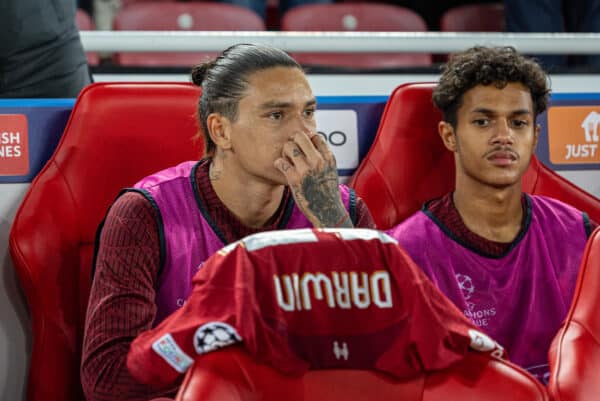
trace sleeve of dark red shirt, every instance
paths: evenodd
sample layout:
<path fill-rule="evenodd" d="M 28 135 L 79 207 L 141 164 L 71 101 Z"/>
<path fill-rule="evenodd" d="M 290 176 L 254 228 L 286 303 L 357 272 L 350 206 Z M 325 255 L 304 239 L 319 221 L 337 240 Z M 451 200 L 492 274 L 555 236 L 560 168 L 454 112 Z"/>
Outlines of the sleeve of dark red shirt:
<path fill-rule="evenodd" d="M 127 371 L 125 358 L 132 340 L 141 332 L 150 329 L 156 312 L 154 285 L 159 267 L 159 246 L 156 224 L 154 218 L 155 212 L 147 200 L 137 193 L 127 193 L 118 199 L 108 213 L 102 233 L 97 258 L 95 275 L 90 296 L 86 318 L 86 326 L 82 354 L 81 377 L 83 388 L 88 401 L 143 400 L 174 394 L 176 389 L 161 391 L 152 390 L 147 385 L 139 384 Z"/>
<path fill-rule="evenodd" d="M 375 229 L 376 227 L 374 220 L 365 202 L 361 198 L 357 196 L 356 209 L 356 222 L 355 227 L 360 228 L 368 228 Z"/>
<path fill-rule="evenodd" d="M 586 233 L 588 237 L 588 239 L 595 230 L 598 226 L 598 223 L 593 220 L 589 219 L 589 228 L 588 233 Z"/>
<path fill-rule="evenodd" d="M 130 344 L 139 333 L 151 328 L 156 310 L 154 289 L 160 265 L 158 232 L 155 217 L 156 213 L 147 200 L 137 193 L 126 193 L 117 200 L 106 217 L 98 251 L 94 281 L 90 296 L 86 318 L 86 327 L 82 354 L 81 381 L 88 401 L 136 400 L 148 399 L 174 393 L 175 389 L 168 391 L 152 391 L 145 385 L 139 384 L 127 371 L 125 360 Z M 374 221 L 364 201 L 357 197 L 356 210 L 356 227 L 375 228 Z"/>

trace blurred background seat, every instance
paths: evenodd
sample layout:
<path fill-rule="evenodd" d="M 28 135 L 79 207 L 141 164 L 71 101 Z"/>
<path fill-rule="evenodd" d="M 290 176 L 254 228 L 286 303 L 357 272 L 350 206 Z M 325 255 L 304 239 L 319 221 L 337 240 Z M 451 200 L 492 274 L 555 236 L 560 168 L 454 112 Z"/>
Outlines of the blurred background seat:
<path fill-rule="evenodd" d="M 500 3 L 481 3 L 469 4 L 452 7 L 442 13 L 440 19 L 440 31 L 453 32 L 505 32 L 505 27 L 504 4 Z M 448 56 L 443 54 L 434 55 L 434 61 L 439 62 L 447 62 Z"/>
<path fill-rule="evenodd" d="M 172 2 L 178 0 L 121 0 L 121 8 L 122 8 L 133 5 L 133 4 L 142 3 L 164 2 L 170 1 Z"/>
<path fill-rule="evenodd" d="M 186 3 L 167 1 L 163 2 L 142 2 L 132 4 L 120 10 L 115 17 L 114 30 L 162 30 L 241 31 L 261 31 L 265 30 L 264 22 L 257 14 L 247 8 L 226 4 L 207 2 L 186 2 Z M 217 56 L 220 52 L 139 52 L 135 53 L 115 53 L 113 62 L 122 66 L 177 66 L 190 67 Z"/>
<path fill-rule="evenodd" d="M 288 11 L 283 17 L 281 23 L 281 31 L 341 31 L 345 32 L 360 31 L 414 31 L 419 32 L 428 31 L 424 20 L 418 14 L 407 8 L 387 4 L 369 3 L 356 3 L 316 4 L 300 6 Z M 378 53 L 347 54 L 332 52 L 326 53 L 291 53 L 294 58 L 304 66 L 319 66 L 379 69 L 404 67 L 409 66 L 423 66 L 431 64 L 431 54 Z"/>
<path fill-rule="evenodd" d="M 501 32 L 505 31 L 505 20 L 503 3 L 500 2 L 496 3 L 489 3 L 471 4 L 453 7 L 445 11 L 440 20 L 440 30 L 451 32 Z"/>

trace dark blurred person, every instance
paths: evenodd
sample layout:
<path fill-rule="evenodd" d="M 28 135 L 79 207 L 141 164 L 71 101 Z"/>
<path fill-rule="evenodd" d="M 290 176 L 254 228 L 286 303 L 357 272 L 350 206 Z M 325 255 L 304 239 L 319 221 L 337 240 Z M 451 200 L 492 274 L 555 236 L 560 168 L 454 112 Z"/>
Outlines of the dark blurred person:
<path fill-rule="evenodd" d="M 569 1 L 555 0 L 539 0 L 535 1 L 525 0 L 504 0 L 507 32 L 600 32 L 600 0 L 573 0 Z M 573 57 L 569 58 L 565 55 L 547 55 L 537 56 L 538 60 L 547 68 L 552 68 L 558 66 L 565 66 L 571 61 L 576 64 L 586 64 L 600 66 L 600 54 L 581 57 Z"/>
<path fill-rule="evenodd" d="M 2 30 L 2 41 L 0 41 L 0 98 L 75 98 L 81 89 L 91 81 L 85 53 L 81 43 L 75 20 L 76 5 L 74 0 L 3 0 L 0 4 L 0 26 Z"/>

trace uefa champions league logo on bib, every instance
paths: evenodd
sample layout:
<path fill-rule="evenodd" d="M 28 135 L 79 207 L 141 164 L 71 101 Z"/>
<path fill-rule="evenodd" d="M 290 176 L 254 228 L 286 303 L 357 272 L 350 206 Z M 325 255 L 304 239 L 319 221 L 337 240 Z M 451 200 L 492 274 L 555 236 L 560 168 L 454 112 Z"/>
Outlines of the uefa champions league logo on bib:
<path fill-rule="evenodd" d="M 471 278 L 469 276 L 461 274 L 456 274 L 456 279 L 459 287 L 465 299 L 466 300 L 470 299 L 473 294 L 475 290 L 475 288 Z"/>
<path fill-rule="evenodd" d="M 467 306 L 468 310 L 472 310 L 475 306 L 474 302 L 469 302 L 469 300 L 473 295 L 475 291 L 475 287 L 471 278 L 467 275 L 459 274 L 455 275 L 459 288 L 463 295 L 465 302 Z"/>

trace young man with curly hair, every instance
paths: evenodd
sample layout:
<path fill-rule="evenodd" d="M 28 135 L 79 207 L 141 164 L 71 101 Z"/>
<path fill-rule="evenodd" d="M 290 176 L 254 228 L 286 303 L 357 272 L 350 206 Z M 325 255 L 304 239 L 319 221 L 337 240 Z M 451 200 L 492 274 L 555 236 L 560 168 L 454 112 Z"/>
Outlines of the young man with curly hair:
<path fill-rule="evenodd" d="M 438 85 L 434 91 L 433 101 L 445 116 L 438 126 L 439 134 L 447 149 L 454 153 L 456 176 L 454 192 L 427 202 L 421 210 L 389 232 L 407 251 L 432 280 L 468 317 L 507 349 L 510 358 L 542 380 L 548 376 L 547 352 L 551 342 L 569 308 L 585 243 L 594 226 L 586 214 L 554 199 L 526 194 L 521 191 L 521 179 L 535 150 L 539 133 L 535 118 L 546 109 L 549 92 L 547 76 L 536 62 L 520 55 L 511 47 L 475 47 L 453 56 L 444 68 Z"/>

